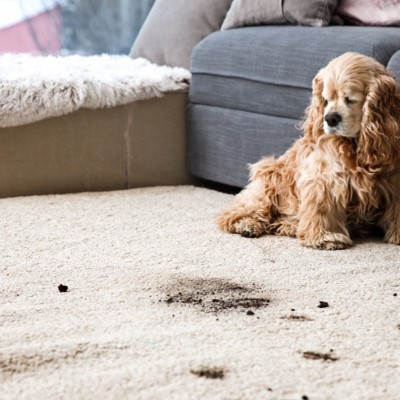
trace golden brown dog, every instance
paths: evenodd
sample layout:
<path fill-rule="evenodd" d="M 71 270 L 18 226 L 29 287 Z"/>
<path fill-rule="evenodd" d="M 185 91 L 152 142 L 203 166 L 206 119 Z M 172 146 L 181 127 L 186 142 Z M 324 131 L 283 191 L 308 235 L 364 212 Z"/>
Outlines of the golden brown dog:
<path fill-rule="evenodd" d="M 218 217 L 218 225 L 224 231 L 241 234 L 246 237 L 256 237 L 265 234 L 297 236 L 303 245 L 315 248 L 330 249 L 342 249 L 351 245 L 350 231 L 354 231 L 367 224 L 377 223 L 385 232 L 385 241 L 400 245 L 400 97 L 399 88 L 393 76 L 379 63 L 373 59 L 356 53 L 346 53 L 332 61 L 316 75 L 313 81 L 313 96 L 303 124 L 304 135 L 280 158 L 268 157 L 251 166 L 250 182 L 246 188 L 236 196 L 232 205 Z"/>

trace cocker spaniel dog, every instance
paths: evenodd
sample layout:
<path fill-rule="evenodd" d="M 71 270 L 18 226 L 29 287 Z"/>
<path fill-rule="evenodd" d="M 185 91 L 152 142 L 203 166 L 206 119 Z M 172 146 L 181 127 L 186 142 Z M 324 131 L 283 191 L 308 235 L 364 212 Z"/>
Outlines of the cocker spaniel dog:
<path fill-rule="evenodd" d="M 298 237 L 302 245 L 320 249 L 342 249 L 353 245 L 349 232 L 356 232 L 368 225 L 377 224 L 384 230 L 386 242 L 400 244 L 400 95 L 398 86 L 394 78 L 380 63 L 369 57 L 349 52 L 333 60 L 317 74 L 313 81 L 312 99 L 303 123 L 304 134 L 281 158 L 267 157 L 251 166 L 250 182 L 246 188 L 236 196 L 232 205 L 218 217 L 218 225 L 224 231 L 240 234 L 246 237 L 258 237 L 264 234 L 271 234 Z"/>

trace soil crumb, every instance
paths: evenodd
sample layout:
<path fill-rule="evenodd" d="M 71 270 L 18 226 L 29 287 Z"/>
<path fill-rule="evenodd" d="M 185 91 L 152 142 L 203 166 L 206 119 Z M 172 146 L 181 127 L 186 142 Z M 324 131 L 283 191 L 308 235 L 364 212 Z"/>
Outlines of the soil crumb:
<path fill-rule="evenodd" d="M 59 292 L 63 293 L 68 291 L 68 286 L 62 284 L 61 283 L 58 287 Z"/>

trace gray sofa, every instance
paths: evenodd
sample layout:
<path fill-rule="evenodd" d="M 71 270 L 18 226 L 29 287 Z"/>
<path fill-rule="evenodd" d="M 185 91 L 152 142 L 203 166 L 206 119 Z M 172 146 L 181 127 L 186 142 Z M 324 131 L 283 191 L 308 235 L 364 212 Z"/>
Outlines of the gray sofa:
<path fill-rule="evenodd" d="M 400 27 L 378 27 L 334 26 L 319 28 L 292 26 L 257 26 L 221 31 L 210 35 L 197 45 L 192 56 L 192 81 L 189 94 L 188 119 L 188 166 L 191 174 L 202 179 L 243 188 L 248 179 L 248 163 L 255 162 L 265 155 L 281 155 L 303 133 L 297 128 L 310 101 L 312 80 L 316 73 L 332 59 L 347 51 L 355 51 L 375 58 L 390 69 L 400 82 Z"/>

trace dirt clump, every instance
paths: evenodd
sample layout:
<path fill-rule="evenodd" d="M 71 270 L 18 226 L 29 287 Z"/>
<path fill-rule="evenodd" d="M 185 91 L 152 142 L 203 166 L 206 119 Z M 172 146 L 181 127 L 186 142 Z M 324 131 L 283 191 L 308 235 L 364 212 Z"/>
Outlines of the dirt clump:
<path fill-rule="evenodd" d="M 58 287 L 59 292 L 63 293 L 68 291 L 68 286 L 62 284 L 61 283 Z"/>

